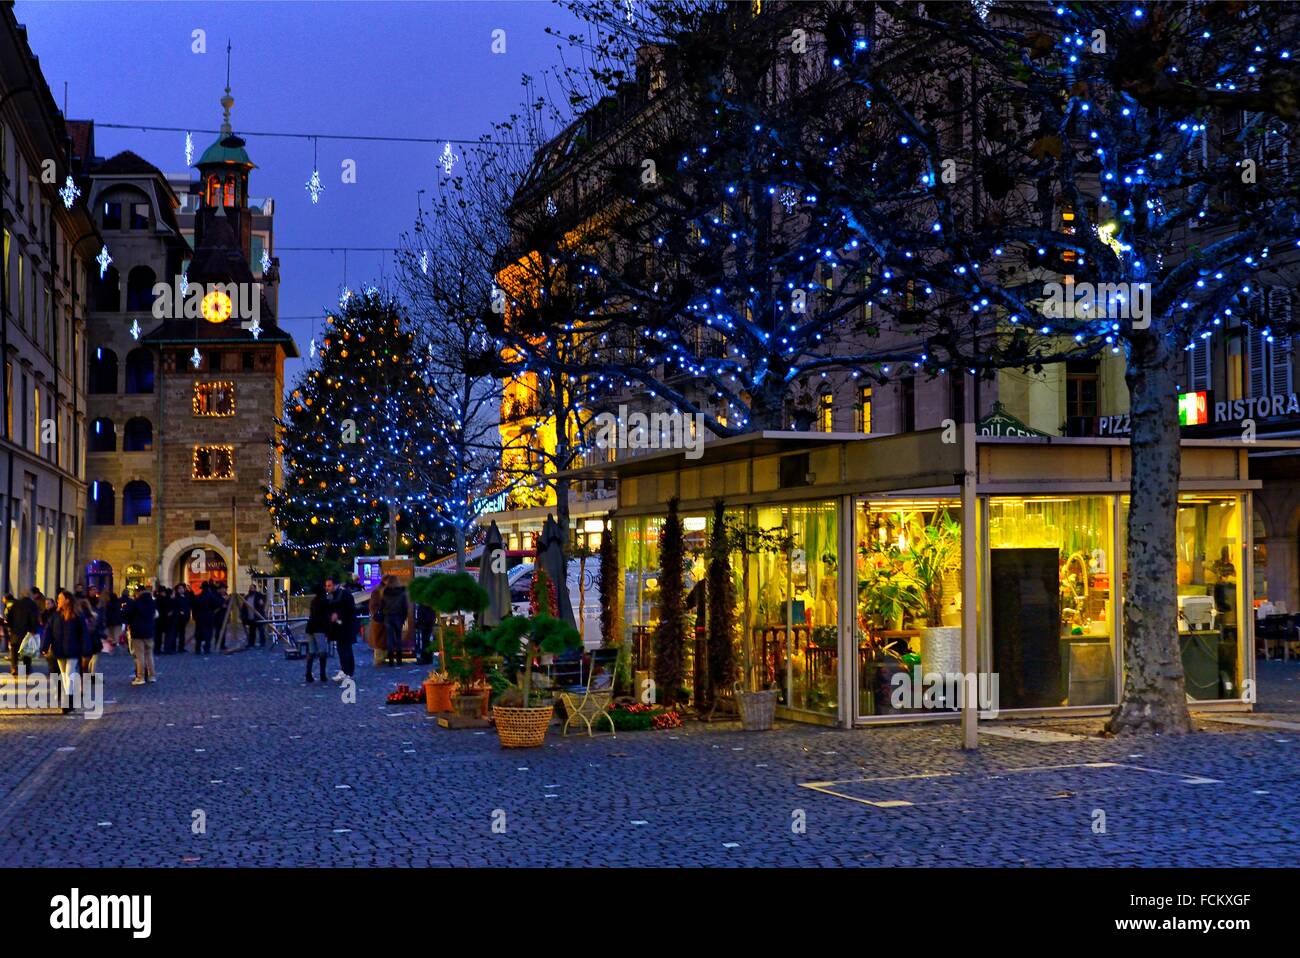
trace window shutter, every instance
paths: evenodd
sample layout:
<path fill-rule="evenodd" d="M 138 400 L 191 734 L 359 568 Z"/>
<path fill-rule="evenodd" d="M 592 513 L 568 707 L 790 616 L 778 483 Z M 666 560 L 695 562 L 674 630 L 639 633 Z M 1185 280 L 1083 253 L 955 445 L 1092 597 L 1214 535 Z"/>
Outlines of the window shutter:
<path fill-rule="evenodd" d="M 1263 335 L 1263 330 L 1267 324 L 1263 309 L 1263 298 L 1261 292 L 1257 290 L 1249 293 L 1249 307 L 1250 323 L 1247 329 L 1248 363 L 1250 398 L 1258 398 L 1268 395 L 1267 375 L 1268 371 L 1267 344 Z"/>
<path fill-rule="evenodd" d="M 1292 315 L 1291 292 L 1287 287 L 1274 286 L 1267 289 L 1269 322 L 1275 340 L 1269 346 L 1269 383 L 1272 393 L 1286 395 L 1292 392 L 1292 337 L 1289 331 Z"/>
<path fill-rule="evenodd" d="M 1209 390 L 1213 360 L 1213 337 L 1196 341 L 1188 354 L 1188 390 L 1193 392 Z"/>

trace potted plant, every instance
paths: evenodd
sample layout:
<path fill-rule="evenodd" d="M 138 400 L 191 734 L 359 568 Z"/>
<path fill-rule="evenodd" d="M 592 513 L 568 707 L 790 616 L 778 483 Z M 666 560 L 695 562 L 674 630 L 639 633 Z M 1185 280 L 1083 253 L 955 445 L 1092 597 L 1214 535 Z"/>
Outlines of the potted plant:
<path fill-rule="evenodd" d="M 859 587 L 864 611 L 882 628 L 896 631 L 900 630 L 906 612 L 923 607 L 923 599 L 917 582 L 904 568 L 900 557 L 893 554 L 896 549 L 883 553 L 885 560 L 879 564 L 869 563 L 862 576 Z"/>
<path fill-rule="evenodd" d="M 480 614 L 488 605 L 488 594 L 470 574 L 462 572 L 451 574 L 439 574 L 414 578 L 408 590 L 412 601 L 433 608 L 438 615 L 437 646 L 439 654 L 437 669 L 431 671 L 425 681 L 426 707 L 430 713 L 447 712 L 452 710 L 451 696 L 455 679 L 447 670 L 447 640 L 446 617 L 458 613 Z M 463 633 L 463 624 L 457 634 Z"/>
<path fill-rule="evenodd" d="M 930 673 L 950 673 L 960 670 L 961 629 L 959 624 L 944 624 L 946 599 L 956 597 L 946 595 L 945 580 L 951 580 L 951 573 L 960 563 L 960 525 L 946 510 L 942 510 L 914 537 L 908 556 L 911 573 L 919 587 L 927 619 L 921 638 L 921 667 Z"/>
<path fill-rule="evenodd" d="M 483 643 L 502 657 L 503 667 L 515 675 L 511 687 L 501 694 L 492 710 L 502 747 L 536 747 L 542 744 L 553 713 L 553 704 L 538 704 L 539 697 L 532 687 L 531 674 L 533 660 L 541 654 L 557 654 L 580 647 L 581 640 L 576 629 L 567 623 L 550 615 L 541 614 L 531 618 L 509 616 L 482 638 Z"/>
<path fill-rule="evenodd" d="M 484 697 L 488 692 L 483 686 L 485 678 L 482 652 L 488 648 L 485 635 L 477 630 L 467 633 L 449 632 L 444 639 L 445 658 L 443 664 L 445 672 L 454 686 L 454 693 L 450 697 L 452 708 L 462 718 L 479 718 L 484 711 Z"/>

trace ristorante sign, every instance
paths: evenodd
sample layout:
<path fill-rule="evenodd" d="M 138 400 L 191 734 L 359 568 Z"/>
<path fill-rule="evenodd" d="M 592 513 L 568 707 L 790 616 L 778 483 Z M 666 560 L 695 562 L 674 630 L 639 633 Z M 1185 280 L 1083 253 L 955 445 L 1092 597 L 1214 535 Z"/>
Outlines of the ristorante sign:
<path fill-rule="evenodd" d="M 1300 416 L 1300 394 L 1290 393 L 1259 397 L 1260 398 L 1230 400 L 1213 403 L 1213 423 L 1228 423 L 1239 422 L 1249 419 L 1269 419 L 1292 415 Z"/>

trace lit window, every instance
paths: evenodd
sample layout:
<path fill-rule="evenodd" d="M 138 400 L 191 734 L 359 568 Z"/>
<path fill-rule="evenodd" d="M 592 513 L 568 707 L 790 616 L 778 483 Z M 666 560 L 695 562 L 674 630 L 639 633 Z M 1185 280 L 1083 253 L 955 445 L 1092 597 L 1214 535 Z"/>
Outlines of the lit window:
<path fill-rule="evenodd" d="M 870 433 L 872 424 L 872 387 L 862 387 L 858 412 L 858 431 L 864 433 Z"/>
<path fill-rule="evenodd" d="M 234 383 L 227 381 L 203 382 L 195 381 L 192 404 L 193 415 L 207 417 L 226 417 L 235 415 L 235 392 Z"/>
<path fill-rule="evenodd" d="M 833 395 L 829 390 L 821 393 L 819 397 L 818 408 L 818 429 L 823 432 L 833 432 Z"/>
<path fill-rule="evenodd" d="M 193 458 L 192 477 L 197 480 L 225 480 L 234 479 L 233 447 L 226 445 L 199 445 L 194 448 Z"/>

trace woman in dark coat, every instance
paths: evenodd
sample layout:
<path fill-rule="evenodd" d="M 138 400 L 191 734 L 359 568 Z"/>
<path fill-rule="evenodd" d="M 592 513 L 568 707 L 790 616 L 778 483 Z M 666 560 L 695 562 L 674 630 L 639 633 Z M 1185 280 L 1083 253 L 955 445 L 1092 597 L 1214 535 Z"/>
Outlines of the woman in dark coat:
<path fill-rule="evenodd" d="M 326 662 L 329 646 L 330 610 L 325 592 L 323 587 L 317 589 L 311 601 L 306 629 L 308 644 L 306 655 L 306 682 L 313 683 L 312 664 L 314 659 L 319 659 L 320 681 L 326 682 Z"/>
<path fill-rule="evenodd" d="M 89 644 L 88 631 L 84 619 L 77 613 L 71 596 L 65 591 L 59 591 L 56 606 L 45 630 L 41 648 L 42 653 L 51 656 L 57 663 L 65 695 L 71 695 L 74 677 L 78 677 L 79 663 Z"/>

